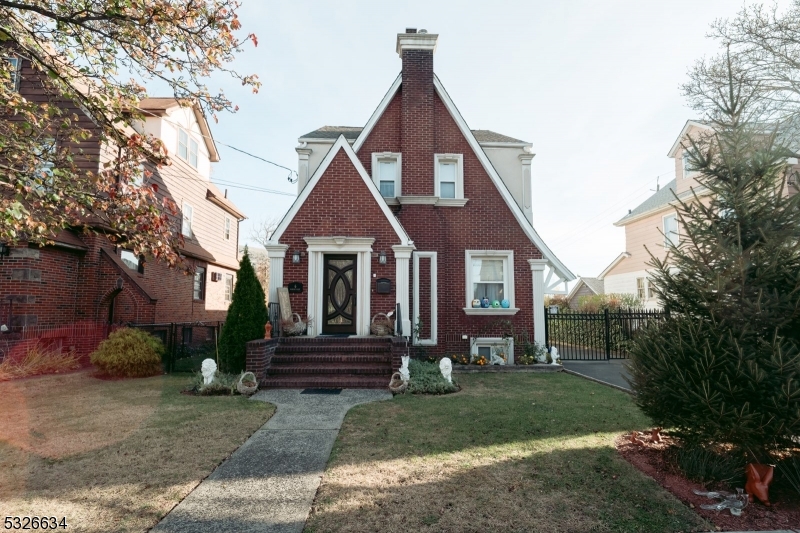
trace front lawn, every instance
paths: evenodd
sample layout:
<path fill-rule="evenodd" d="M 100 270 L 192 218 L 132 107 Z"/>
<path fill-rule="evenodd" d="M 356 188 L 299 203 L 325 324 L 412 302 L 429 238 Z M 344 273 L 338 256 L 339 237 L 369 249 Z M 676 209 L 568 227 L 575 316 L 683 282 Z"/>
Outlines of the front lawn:
<path fill-rule="evenodd" d="M 242 397 L 193 397 L 179 394 L 190 379 L 186 375 L 110 381 L 93 378 L 88 372 L 43 377 L 0 383 L 0 516 L 48 516 L 67 517 L 68 531 L 105 532 L 142 532 L 151 527 L 271 416 L 275 408 L 262 402 L 251 402 Z"/>
<path fill-rule="evenodd" d="M 398 396 L 392 401 L 363 405 L 351 410 L 343 425 L 306 526 L 306 532 L 348 531 L 517 532 L 660 531 L 706 531 L 714 528 L 616 454 L 613 441 L 619 433 L 648 428 L 648 422 L 627 394 L 567 374 L 471 374 L 458 376 L 463 392 L 445 396 Z"/>

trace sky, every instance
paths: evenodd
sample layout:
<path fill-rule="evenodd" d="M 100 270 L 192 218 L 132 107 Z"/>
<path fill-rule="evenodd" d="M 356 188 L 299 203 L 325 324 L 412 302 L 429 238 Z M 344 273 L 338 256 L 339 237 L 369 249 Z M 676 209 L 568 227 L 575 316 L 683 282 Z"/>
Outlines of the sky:
<path fill-rule="evenodd" d="M 625 248 L 624 229 L 612 225 L 633 208 L 674 177 L 674 163 L 666 155 L 687 120 L 696 117 L 680 93 L 679 85 L 687 79 L 687 69 L 698 59 L 718 52 L 717 43 L 706 36 L 714 19 L 733 17 L 745 3 L 734 0 L 616 0 L 449 2 L 418 1 L 390 2 L 351 0 L 347 2 L 243 0 L 239 14 L 244 33 L 256 33 L 259 46 L 246 45 L 233 66 L 242 73 L 258 75 L 263 84 L 257 95 L 223 77 L 214 77 L 208 87 L 221 87 L 240 109 L 237 114 L 222 114 L 211 128 L 216 140 L 296 170 L 298 137 L 323 125 L 364 126 L 402 67 L 395 50 L 396 34 L 411 26 L 440 34 L 433 67 L 471 129 L 487 129 L 531 142 L 536 156 L 532 163 L 533 225 L 554 253 L 575 275 L 596 276 Z M 262 221 L 282 217 L 293 203 L 296 186 L 287 181 L 288 172 L 219 144 L 221 161 L 215 165 L 212 178 L 286 193 L 282 195 L 227 186 L 229 196 L 249 218 L 241 223 L 240 242 L 252 244 L 251 229 Z"/>

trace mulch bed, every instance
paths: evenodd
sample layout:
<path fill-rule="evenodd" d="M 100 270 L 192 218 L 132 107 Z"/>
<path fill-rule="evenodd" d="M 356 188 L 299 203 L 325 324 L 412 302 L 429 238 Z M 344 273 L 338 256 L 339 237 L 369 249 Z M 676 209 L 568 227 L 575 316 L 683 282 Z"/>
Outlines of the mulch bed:
<path fill-rule="evenodd" d="M 771 507 L 767 507 L 759 502 L 751 503 L 744 509 L 741 516 L 732 516 L 728 510 L 718 511 L 700 509 L 700 504 L 711 504 L 717 501 L 692 493 L 693 489 L 708 491 L 726 488 L 724 487 L 704 486 L 686 479 L 669 458 L 668 449 L 671 445 L 669 436 L 662 433 L 663 443 L 652 443 L 648 434 L 640 438 L 646 445 L 642 446 L 630 442 L 629 435 L 619 436 L 614 442 L 619 453 L 632 465 L 653 479 L 704 518 L 716 526 L 718 531 L 775 530 L 797 528 L 800 523 L 800 501 L 790 487 L 782 487 L 774 483 L 770 488 L 770 497 Z"/>

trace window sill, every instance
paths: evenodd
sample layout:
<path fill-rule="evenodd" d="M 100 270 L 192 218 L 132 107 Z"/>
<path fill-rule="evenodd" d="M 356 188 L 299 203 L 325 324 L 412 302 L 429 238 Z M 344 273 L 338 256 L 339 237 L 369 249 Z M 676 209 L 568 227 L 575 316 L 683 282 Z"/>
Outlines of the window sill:
<path fill-rule="evenodd" d="M 463 310 L 466 315 L 504 315 L 508 316 L 517 314 L 520 309 L 518 308 L 470 308 L 465 307 Z"/>
<path fill-rule="evenodd" d="M 387 205 L 400 205 L 400 202 L 397 197 L 383 197 Z"/>
<path fill-rule="evenodd" d="M 405 205 L 419 204 L 426 205 L 432 205 L 436 204 L 439 200 L 439 198 L 435 196 L 400 196 L 396 198 L 400 204 Z"/>
<path fill-rule="evenodd" d="M 439 198 L 435 204 L 438 207 L 464 207 L 469 200 L 465 198 L 448 199 L 444 198 Z"/>

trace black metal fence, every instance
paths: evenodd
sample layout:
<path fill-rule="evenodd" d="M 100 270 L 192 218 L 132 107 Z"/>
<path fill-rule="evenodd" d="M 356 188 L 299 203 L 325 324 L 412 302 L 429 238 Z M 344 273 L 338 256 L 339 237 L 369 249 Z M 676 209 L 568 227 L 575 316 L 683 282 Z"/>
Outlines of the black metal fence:
<path fill-rule="evenodd" d="M 166 372 L 194 372 L 199 371 L 203 360 L 209 358 L 214 359 L 219 365 L 218 354 L 218 342 L 223 322 L 189 322 L 183 323 L 133 324 L 130 327 L 144 330 L 157 337 L 163 342 L 166 349 L 164 357 L 164 367 Z"/>
<path fill-rule="evenodd" d="M 561 310 L 556 313 L 551 313 L 545 308 L 545 333 L 547 347 L 554 346 L 558 349 L 559 356 L 564 360 L 597 360 L 624 359 L 628 357 L 628 348 L 637 331 L 649 322 L 666 319 L 667 314 L 662 310 L 606 310 L 593 313 L 584 313 Z"/>

